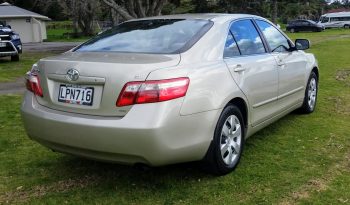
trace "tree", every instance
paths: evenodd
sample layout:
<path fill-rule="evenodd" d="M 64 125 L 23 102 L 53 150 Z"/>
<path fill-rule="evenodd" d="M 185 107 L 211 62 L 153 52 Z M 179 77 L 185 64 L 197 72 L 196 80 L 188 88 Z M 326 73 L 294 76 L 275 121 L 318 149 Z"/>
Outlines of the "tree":
<path fill-rule="evenodd" d="M 167 1 L 168 0 L 142 0 L 144 1 L 138 0 L 103 0 L 103 2 L 107 5 L 125 20 L 128 20 L 136 18 L 141 18 L 149 16 L 156 16 L 161 14 L 162 9 Z"/>
<path fill-rule="evenodd" d="M 204 0 L 192 0 L 192 4 L 194 4 L 195 8 L 194 7 L 194 12 L 199 13 L 210 12 L 209 5 L 208 6 L 208 1 L 206 0 L 202 1 Z"/>
<path fill-rule="evenodd" d="M 67 15 L 71 17 L 73 22 L 73 26 L 74 34 L 77 35 L 78 33 L 78 29 L 79 27 L 83 34 L 89 36 L 94 34 L 94 30 L 93 27 L 95 18 L 100 8 L 99 1 L 93 0 L 59 0 L 59 2 L 62 7 Z"/>
<path fill-rule="evenodd" d="M 278 10 L 278 4 L 277 0 L 273 0 L 272 3 L 273 6 L 271 7 L 273 7 L 272 12 L 272 22 L 275 24 L 277 24 Z"/>

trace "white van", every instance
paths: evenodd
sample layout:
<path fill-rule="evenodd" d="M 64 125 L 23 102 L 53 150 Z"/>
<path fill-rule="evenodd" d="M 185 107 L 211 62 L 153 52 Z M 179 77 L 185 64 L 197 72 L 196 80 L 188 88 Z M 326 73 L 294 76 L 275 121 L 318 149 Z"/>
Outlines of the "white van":
<path fill-rule="evenodd" d="M 350 28 L 350 12 L 338 12 L 336 13 L 331 13 L 322 15 L 319 21 L 319 24 L 323 25 L 326 28 Z"/>

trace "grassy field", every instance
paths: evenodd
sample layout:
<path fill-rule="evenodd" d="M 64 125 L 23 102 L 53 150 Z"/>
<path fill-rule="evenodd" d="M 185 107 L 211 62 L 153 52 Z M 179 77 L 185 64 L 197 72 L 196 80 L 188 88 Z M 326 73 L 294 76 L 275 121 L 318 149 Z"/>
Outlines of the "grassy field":
<path fill-rule="evenodd" d="M 75 38 L 67 36 L 66 33 L 71 33 L 72 31 L 72 30 L 65 29 L 59 28 L 57 29 L 48 29 L 47 32 L 47 40 L 44 41 L 49 42 L 83 42 L 91 38 L 88 37 L 77 37 Z"/>
<path fill-rule="evenodd" d="M 89 39 L 89 37 L 83 37 L 85 36 L 79 37 L 74 37 L 76 38 L 70 37 L 69 37 L 68 33 L 73 33 L 73 30 L 71 24 L 73 23 L 70 21 L 59 21 L 57 22 L 49 22 L 47 28 L 47 42 L 81 42 L 85 41 Z"/>
<path fill-rule="evenodd" d="M 24 53 L 20 55 L 20 61 L 16 62 L 11 62 L 10 57 L 2 58 L 0 58 L 0 83 L 5 82 L 14 81 L 16 78 L 24 76 L 24 75 L 27 71 L 31 69 L 32 65 L 36 62 L 41 58 L 54 54 L 50 53 L 36 53 L 38 52 L 32 53 L 24 52 Z"/>
<path fill-rule="evenodd" d="M 319 61 L 320 69 L 320 88 L 317 109 L 312 115 L 301 115 L 292 113 L 248 139 L 241 163 L 233 173 L 222 177 L 213 177 L 202 172 L 195 163 L 175 165 L 143 171 L 132 167 L 95 162 L 53 152 L 28 139 L 24 132 L 19 112 L 21 97 L 12 95 L 0 96 L 0 203 L 63 204 L 205 204 L 350 204 L 350 62 L 349 58 L 350 48 L 350 30 L 328 30 L 321 33 L 299 33 L 291 35 L 292 38 L 308 38 L 315 42 L 310 52 L 315 53 Z M 1 61 L 0 66 L 15 70 L 19 64 Z"/>

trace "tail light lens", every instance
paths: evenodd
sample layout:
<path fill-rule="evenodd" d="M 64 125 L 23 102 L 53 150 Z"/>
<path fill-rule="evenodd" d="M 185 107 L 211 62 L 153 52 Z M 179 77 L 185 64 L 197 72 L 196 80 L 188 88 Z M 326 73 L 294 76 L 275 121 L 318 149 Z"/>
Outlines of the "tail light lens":
<path fill-rule="evenodd" d="M 34 93 L 34 94 L 38 96 L 43 97 L 43 93 L 42 88 L 40 84 L 40 81 L 38 75 L 38 70 L 35 68 L 34 67 L 36 65 L 33 65 L 32 71 L 27 72 L 26 77 L 26 88 L 30 91 Z"/>
<path fill-rule="evenodd" d="M 189 78 L 174 78 L 176 79 L 156 80 L 140 82 L 130 82 L 125 85 L 122 90 L 120 94 L 116 103 L 118 107 L 126 106 L 136 104 L 150 103 L 166 101 L 178 98 L 185 96 L 189 85 Z"/>

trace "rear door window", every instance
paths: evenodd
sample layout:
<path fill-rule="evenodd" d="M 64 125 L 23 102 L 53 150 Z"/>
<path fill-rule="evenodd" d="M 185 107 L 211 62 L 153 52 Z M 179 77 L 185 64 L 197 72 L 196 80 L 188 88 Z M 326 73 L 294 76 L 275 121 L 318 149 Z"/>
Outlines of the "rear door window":
<path fill-rule="evenodd" d="M 302 24 L 302 22 L 300 21 L 296 21 L 295 24 L 297 26 L 301 26 Z"/>
<path fill-rule="evenodd" d="M 240 20 L 233 23 L 232 24 L 230 30 L 232 33 L 237 43 L 239 49 L 242 55 L 249 55 L 266 53 L 266 50 L 259 34 L 251 20 L 247 19 L 248 20 Z"/>
<path fill-rule="evenodd" d="M 238 56 L 240 56 L 240 52 L 236 42 L 230 31 L 229 30 L 227 37 L 227 39 L 225 45 L 224 54 L 224 58 L 228 58 Z"/>

